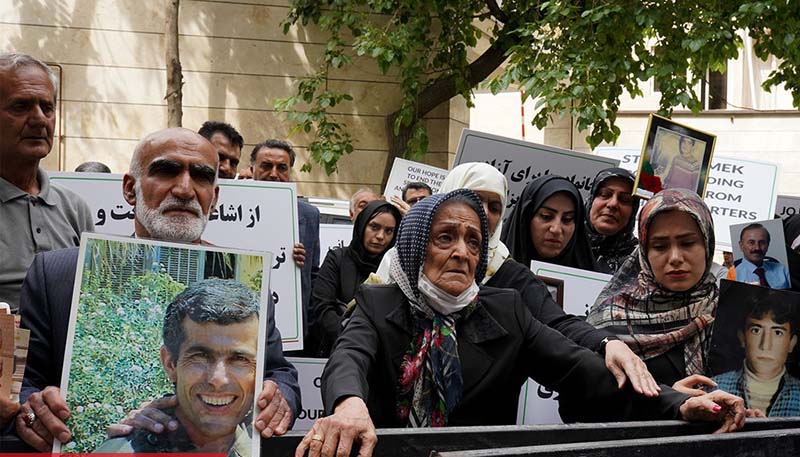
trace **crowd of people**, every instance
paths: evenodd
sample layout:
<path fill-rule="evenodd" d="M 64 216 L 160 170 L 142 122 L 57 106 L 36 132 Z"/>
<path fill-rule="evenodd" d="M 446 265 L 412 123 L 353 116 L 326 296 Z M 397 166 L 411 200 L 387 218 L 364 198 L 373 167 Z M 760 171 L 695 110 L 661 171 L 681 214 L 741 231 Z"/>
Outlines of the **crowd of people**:
<path fill-rule="evenodd" d="M 565 421 L 672 419 L 718 421 L 722 432 L 740 429 L 745 418 L 778 411 L 740 385 L 729 394 L 709 378 L 708 353 L 719 297 L 718 282 L 728 271 L 713 262 L 715 247 L 713 224 L 708 207 L 693 190 L 666 189 L 641 205 L 633 193 L 634 175 L 618 167 L 601 171 L 596 177 L 586 204 L 576 186 L 566 178 L 546 174 L 529 182 L 514 206 L 507 205 L 508 184 L 504 175 L 486 163 L 464 163 L 452 169 L 436 194 L 425 183 L 409 183 L 400 196 L 385 200 L 369 188 L 359 189 L 351 198 L 352 239 L 348 246 L 329 251 L 320 265 L 319 210 L 298 199 L 300 243 L 294 245 L 293 258 L 301 276 L 306 356 L 329 357 L 321 387 L 326 416 L 317 420 L 298 448 L 298 454 L 346 455 L 355 441 L 368 456 L 376 441 L 375 427 L 413 427 L 514 424 L 520 388 L 528 377 L 559 392 L 560 414 Z M 0 53 L 0 300 L 9 303 L 31 334 L 26 370 L 19 404 L 0 397 L 0 426 L 38 451 L 49 452 L 54 439 L 67 443 L 72 436 L 66 421 L 72 413 L 59 390 L 81 233 L 93 229 L 89 208 L 76 194 L 51 183 L 39 163 L 52 149 L 57 82 L 48 66 L 25 54 Z M 135 148 L 120 192 L 134 208 L 135 237 L 203 244 L 202 234 L 219 193 L 218 178 L 290 182 L 296 157 L 291 145 L 276 138 L 257 143 L 250 155 L 250 168 L 239 165 L 245 140 L 230 124 L 209 120 L 197 132 L 173 127 L 146 135 Z M 266 321 L 268 339 L 263 383 L 256 390 L 259 411 L 252 423 L 264 439 L 290 430 L 302 403 L 295 368 L 285 359 L 271 304 Z M 565 313 L 529 267 L 534 260 L 614 275 L 585 318 Z M 125 447 L 143 428 L 152 435 L 183 428 L 191 439 L 199 434 L 179 412 L 181 397 L 156 400 L 110 426 L 109 434 Z M 229 453 L 231 442 L 204 444 L 193 438 L 189 450 Z M 785 225 L 789 244 L 800 234 L 800 220 L 791 217 Z M 103 172 L 102 164 L 89 163 L 81 169 Z M 791 268 L 800 254 L 788 247 Z M 792 285 L 797 285 L 800 270 L 791 270 Z M 189 326 L 194 318 L 188 314 L 179 325 Z"/>

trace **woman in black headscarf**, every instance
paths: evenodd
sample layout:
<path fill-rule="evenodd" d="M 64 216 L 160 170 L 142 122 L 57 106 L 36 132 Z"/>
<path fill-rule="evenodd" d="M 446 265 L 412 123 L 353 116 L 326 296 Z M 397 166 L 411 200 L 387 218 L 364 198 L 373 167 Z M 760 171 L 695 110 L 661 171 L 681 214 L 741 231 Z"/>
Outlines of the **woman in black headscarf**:
<path fill-rule="evenodd" d="M 568 180 L 559 176 L 547 175 L 537 178 L 528 184 L 514 207 L 508 222 L 503 228 L 502 241 L 508 248 L 513 258 L 524 265 L 529 266 L 532 259 L 580 269 L 595 270 L 595 261 L 585 231 L 583 201 L 577 188 Z"/>
<path fill-rule="evenodd" d="M 400 212 L 391 204 L 382 200 L 376 200 L 369 203 L 358 215 L 355 221 L 351 243 L 346 247 L 329 251 L 314 282 L 311 303 L 316 316 L 311 337 L 312 352 L 321 357 L 327 357 L 333 344 L 341 331 L 341 320 L 347 305 L 353 298 L 357 289 L 371 273 L 376 271 L 385 252 L 395 244 L 395 232 L 401 220 Z"/>
<path fill-rule="evenodd" d="M 635 177 L 630 171 L 620 168 L 611 168 L 600 171 L 594 181 L 589 198 L 586 205 L 586 231 L 597 266 L 596 271 L 604 273 L 614 274 L 638 245 L 638 241 L 634 234 L 635 217 L 639 207 L 639 199 L 634 197 L 632 193 Z"/>

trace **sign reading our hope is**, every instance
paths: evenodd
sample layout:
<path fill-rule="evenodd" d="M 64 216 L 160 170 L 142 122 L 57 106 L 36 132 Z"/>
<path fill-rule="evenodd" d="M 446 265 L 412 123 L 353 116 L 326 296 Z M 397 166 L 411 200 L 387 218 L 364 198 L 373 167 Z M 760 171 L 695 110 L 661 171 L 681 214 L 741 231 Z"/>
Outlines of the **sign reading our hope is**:
<path fill-rule="evenodd" d="M 563 176 L 571 181 L 580 191 L 584 199 L 588 197 L 594 178 L 598 172 L 606 168 L 619 166 L 616 159 L 581 153 L 565 149 L 532 143 L 467 129 L 463 129 L 453 166 L 469 162 L 485 162 L 495 167 L 505 175 L 508 181 L 509 189 L 507 208 L 513 207 L 527 184 L 537 177 L 550 174 Z M 510 216 L 510 211 L 506 211 L 506 217 Z"/>
<path fill-rule="evenodd" d="M 448 170 L 443 169 L 429 165 L 411 161 L 399 158 L 395 158 L 387 183 L 384 193 L 387 200 L 394 196 L 401 197 L 403 187 L 410 182 L 421 182 L 430 186 L 434 193 L 438 192 L 443 180 L 447 177 Z"/>
<path fill-rule="evenodd" d="M 274 259 L 270 275 L 275 313 L 276 325 L 281 334 L 284 350 L 298 350 L 303 348 L 302 313 L 300 269 L 295 267 L 292 256 L 293 245 L 299 241 L 295 183 L 223 180 L 219 180 L 220 186 L 219 198 L 203 235 L 204 240 L 216 246 L 272 252 Z M 91 209 L 97 233 L 130 236 L 134 231 L 134 210 L 124 199 L 122 193 L 122 175 L 98 173 L 71 173 L 59 172 L 50 174 L 51 181 L 75 192 L 85 200 Z"/>
<path fill-rule="evenodd" d="M 771 219 L 775 212 L 779 170 L 778 164 L 720 156 L 715 154 L 712 160 L 707 186 L 703 199 L 710 209 L 714 222 L 717 249 L 731 250 L 729 226 L 740 223 Z M 628 148 L 600 147 L 595 150 L 598 155 L 620 159 L 620 166 L 637 173 L 640 150 Z"/>
<path fill-rule="evenodd" d="M 550 287 L 563 287 L 563 294 L 564 312 L 580 316 L 586 316 L 597 297 L 610 279 L 610 275 L 572 268 L 543 262 L 533 261 L 530 268 L 536 276 L 551 278 L 551 283 L 562 283 L 557 286 Z M 523 386 L 519 397 L 517 417 L 517 424 L 524 425 L 547 424 L 562 423 L 558 412 L 557 393 L 530 379 Z"/>

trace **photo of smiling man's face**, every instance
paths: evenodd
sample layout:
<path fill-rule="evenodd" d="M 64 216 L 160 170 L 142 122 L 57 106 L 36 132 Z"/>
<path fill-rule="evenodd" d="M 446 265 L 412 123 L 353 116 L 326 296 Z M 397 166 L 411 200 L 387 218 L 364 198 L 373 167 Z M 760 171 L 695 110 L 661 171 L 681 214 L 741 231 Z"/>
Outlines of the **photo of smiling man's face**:
<path fill-rule="evenodd" d="M 178 402 L 176 414 L 194 443 L 201 447 L 204 441 L 233 436 L 238 426 L 250 412 L 254 399 L 258 328 L 257 316 L 252 316 L 241 322 L 221 325 L 212 322 L 198 323 L 185 316 L 182 323 L 185 339 L 180 346 L 178 357 L 174 357 L 166 347 L 162 347 L 162 363 L 166 372 L 175 385 Z"/>

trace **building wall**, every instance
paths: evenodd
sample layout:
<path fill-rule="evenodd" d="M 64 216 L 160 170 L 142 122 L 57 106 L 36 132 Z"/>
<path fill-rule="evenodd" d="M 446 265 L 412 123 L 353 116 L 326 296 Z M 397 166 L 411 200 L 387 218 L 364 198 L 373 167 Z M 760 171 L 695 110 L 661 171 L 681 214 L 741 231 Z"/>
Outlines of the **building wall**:
<path fill-rule="evenodd" d="M 267 138 L 285 138 L 296 147 L 299 156 L 294 177 L 301 194 L 345 198 L 364 184 L 379 190 L 388 147 L 384 117 L 398 107 L 400 97 L 394 75 L 383 75 L 370 60 L 356 58 L 349 68 L 331 76 L 330 87 L 348 90 L 355 101 L 337 106 L 334 112 L 350 129 L 357 150 L 339 162 L 339 172 L 328 177 L 317 165 L 311 173 L 299 173 L 300 165 L 308 159 L 307 147 L 312 137 L 306 133 L 288 137 L 289 128 L 273 107 L 274 98 L 289 96 L 300 78 L 312 71 L 322 54 L 325 36 L 313 27 L 292 29 L 284 35 L 282 23 L 288 12 L 287 0 L 182 0 L 180 14 L 180 49 L 184 80 L 184 126 L 196 131 L 205 120 L 221 120 L 233 124 L 245 138 L 242 165 L 247 166 L 253 145 Z M 84 161 L 97 160 L 108 164 L 114 172 L 126 172 L 134 145 L 142 136 L 166 126 L 164 35 L 164 0 L 0 0 L 0 50 L 26 52 L 62 69 L 61 135 L 44 166 L 49 169 L 71 170 Z M 430 151 L 425 161 L 442 167 L 451 162 L 461 127 L 467 126 L 469 113 L 463 100 L 448 102 L 429 115 Z"/>

